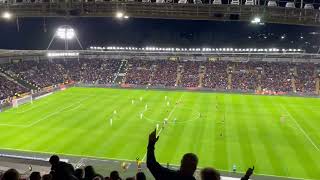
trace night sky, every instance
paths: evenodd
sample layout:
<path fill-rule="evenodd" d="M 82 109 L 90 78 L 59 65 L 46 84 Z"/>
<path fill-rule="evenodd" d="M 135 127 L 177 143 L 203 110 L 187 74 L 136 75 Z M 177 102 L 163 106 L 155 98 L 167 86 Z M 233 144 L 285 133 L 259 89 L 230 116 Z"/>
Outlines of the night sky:
<path fill-rule="evenodd" d="M 147 46 L 170 47 L 222 47 L 245 48 L 249 47 L 264 48 L 276 47 L 277 48 L 298 48 L 305 49 L 309 52 L 317 52 L 320 44 L 320 29 L 316 27 L 310 27 L 274 24 L 254 25 L 247 22 L 198 21 L 184 20 L 143 19 L 137 19 L 119 20 L 112 18 L 74 18 L 70 19 L 58 18 L 19 18 L 19 32 L 16 21 L 0 21 L 0 49 L 46 49 L 56 29 L 61 25 L 70 25 L 75 29 L 82 44 L 85 48 L 92 46 L 133 46 L 140 47 Z M 63 49 L 63 42 L 59 40 L 54 42 L 52 49 Z M 73 43 L 70 48 L 78 49 L 77 43 Z"/>

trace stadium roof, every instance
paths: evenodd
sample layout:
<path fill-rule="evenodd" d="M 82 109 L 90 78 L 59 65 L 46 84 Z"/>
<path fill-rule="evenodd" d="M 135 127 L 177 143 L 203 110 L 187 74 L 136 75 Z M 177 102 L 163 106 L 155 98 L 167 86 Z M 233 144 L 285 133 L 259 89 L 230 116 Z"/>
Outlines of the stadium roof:
<path fill-rule="evenodd" d="M 180 52 L 170 51 L 166 52 L 139 50 L 133 50 L 129 51 L 123 50 L 81 50 L 16 50 L 8 50 L 0 49 L 0 61 L 17 60 L 40 60 L 45 59 L 82 58 L 87 58 L 92 59 L 96 58 L 111 59 L 132 59 L 133 57 L 137 60 L 180 60 L 203 61 L 227 60 L 228 61 L 283 61 L 298 62 L 309 62 L 320 63 L 320 54 L 314 54 L 298 52 L 229 52 L 212 52 L 204 51 Z"/>

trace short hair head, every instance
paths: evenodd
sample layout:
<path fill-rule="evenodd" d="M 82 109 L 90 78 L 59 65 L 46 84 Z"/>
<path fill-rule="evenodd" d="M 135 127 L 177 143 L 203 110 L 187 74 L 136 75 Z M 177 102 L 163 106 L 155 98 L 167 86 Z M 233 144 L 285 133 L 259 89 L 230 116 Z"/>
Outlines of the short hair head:
<path fill-rule="evenodd" d="M 216 170 L 213 168 L 205 168 L 201 170 L 201 179 L 204 180 L 220 180 L 220 173 Z"/>
<path fill-rule="evenodd" d="M 41 177 L 40 172 L 32 172 L 29 177 L 30 180 L 41 180 Z"/>
<path fill-rule="evenodd" d="M 20 176 L 17 170 L 13 169 L 10 169 L 6 171 L 3 175 L 1 180 L 19 180 L 20 178 Z"/>
<path fill-rule="evenodd" d="M 198 162 L 198 158 L 195 154 L 191 153 L 188 153 L 184 155 L 181 161 L 181 164 L 180 169 L 181 173 L 188 175 L 193 175 L 197 167 Z"/>
<path fill-rule="evenodd" d="M 138 172 L 136 175 L 136 180 L 146 180 L 146 177 L 144 173 L 142 172 Z"/>
<path fill-rule="evenodd" d="M 118 171 L 112 171 L 110 174 L 110 179 L 113 180 L 117 180 L 121 179 L 119 175 Z"/>
<path fill-rule="evenodd" d="M 49 161 L 51 165 L 55 165 L 59 163 L 60 160 L 58 156 L 56 155 L 52 155 L 49 160 Z"/>

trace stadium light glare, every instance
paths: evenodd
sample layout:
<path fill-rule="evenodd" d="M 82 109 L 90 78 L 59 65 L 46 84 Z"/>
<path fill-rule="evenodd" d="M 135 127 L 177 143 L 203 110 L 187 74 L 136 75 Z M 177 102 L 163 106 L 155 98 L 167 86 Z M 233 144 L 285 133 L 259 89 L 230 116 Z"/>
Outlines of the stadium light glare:
<path fill-rule="evenodd" d="M 58 28 L 55 35 L 59 38 L 62 39 L 66 40 L 70 40 L 74 38 L 75 37 L 75 33 L 74 29 L 70 27 L 65 26 L 63 27 Z"/>
<path fill-rule="evenodd" d="M 124 18 L 127 19 L 130 17 L 126 15 L 125 14 Z"/>
<path fill-rule="evenodd" d="M 120 19 L 124 17 L 124 13 L 120 11 L 116 13 L 116 18 Z"/>
<path fill-rule="evenodd" d="M 2 13 L 2 18 L 7 19 L 8 20 L 12 18 L 12 14 L 10 12 L 6 11 Z"/>
<path fill-rule="evenodd" d="M 256 17 L 250 22 L 253 24 L 257 24 L 261 23 L 261 18 L 260 17 Z"/>

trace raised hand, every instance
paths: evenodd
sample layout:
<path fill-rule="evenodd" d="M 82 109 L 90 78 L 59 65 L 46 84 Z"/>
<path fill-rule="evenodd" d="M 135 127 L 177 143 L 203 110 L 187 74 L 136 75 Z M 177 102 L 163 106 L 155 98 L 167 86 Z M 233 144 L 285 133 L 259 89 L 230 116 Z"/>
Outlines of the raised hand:
<path fill-rule="evenodd" d="M 159 138 L 160 137 L 156 135 L 156 128 L 149 136 L 149 145 L 155 145 Z"/>
<path fill-rule="evenodd" d="M 252 168 L 248 168 L 248 170 L 246 172 L 246 176 L 250 176 L 249 177 L 253 174 L 254 169 L 254 165 Z"/>

